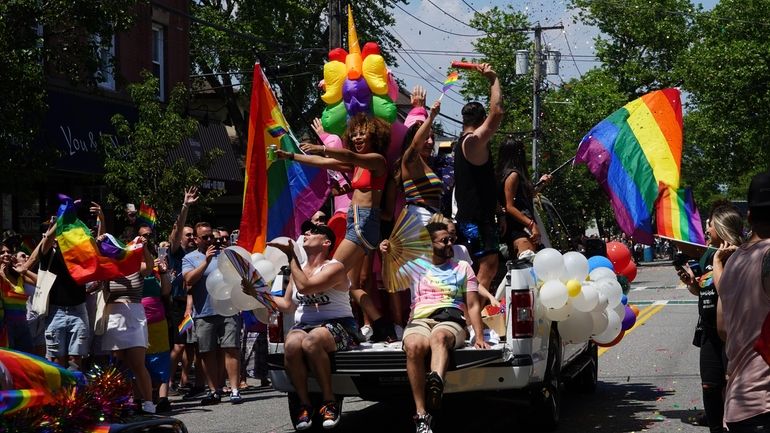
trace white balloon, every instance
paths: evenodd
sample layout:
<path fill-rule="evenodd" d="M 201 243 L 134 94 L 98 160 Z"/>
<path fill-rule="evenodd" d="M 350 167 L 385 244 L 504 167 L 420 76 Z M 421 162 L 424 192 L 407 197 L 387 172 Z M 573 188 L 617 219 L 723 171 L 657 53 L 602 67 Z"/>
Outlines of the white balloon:
<path fill-rule="evenodd" d="M 209 292 L 215 291 L 217 286 L 221 284 L 224 280 L 222 273 L 217 269 L 206 276 L 205 286 Z"/>
<path fill-rule="evenodd" d="M 565 320 L 558 323 L 558 327 L 559 333 L 564 341 L 568 343 L 578 343 L 586 341 L 591 337 L 593 326 L 593 321 L 590 313 L 580 312 L 573 310 L 572 314 Z"/>
<path fill-rule="evenodd" d="M 221 300 L 211 299 L 211 304 L 213 309 L 216 314 L 227 317 L 237 314 L 238 310 L 234 306 L 230 300 Z"/>
<path fill-rule="evenodd" d="M 231 298 L 231 292 L 233 289 L 233 285 L 232 285 L 226 281 L 222 281 L 216 286 L 212 290 L 208 290 L 210 297 L 217 300 L 227 300 Z"/>
<path fill-rule="evenodd" d="M 560 279 L 563 277 L 565 270 L 563 257 L 560 252 L 552 248 L 545 248 L 537 253 L 533 261 L 533 268 L 538 278 L 543 281 L 556 280 Z"/>
<path fill-rule="evenodd" d="M 547 308 L 545 311 L 545 315 L 549 320 L 554 321 L 561 321 L 565 320 L 571 316 L 572 312 L 572 307 L 570 303 L 566 303 L 565 305 L 560 308 L 556 309 L 552 308 Z"/>
<path fill-rule="evenodd" d="M 268 260 L 264 260 L 257 262 L 254 266 L 258 273 L 259 273 L 268 285 L 276 278 L 277 271 L 273 263 Z"/>
<path fill-rule="evenodd" d="M 252 310 L 256 308 L 260 304 L 255 298 L 251 296 L 246 294 L 239 288 L 238 290 L 232 290 L 232 303 L 234 307 L 241 311 Z"/>
<path fill-rule="evenodd" d="M 590 313 L 592 320 L 592 335 L 598 335 L 602 333 L 606 330 L 609 323 L 609 320 L 607 316 L 604 312 L 592 312 Z"/>
<path fill-rule="evenodd" d="M 595 286 L 599 292 L 604 294 L 607 298 L 609 307 L 613 308 L 621 303 L 621 299 L 623 294 L 621 285 L 617 281 L 614 277 L 610 279 L 604 279 L 597 281 L 596 286 Z"/>
<path fill-rule="evenodd" d="M 259 261 L 264 260 L 266 259 L 264 255 L 261 253 L 253 253 L 251 256 L 251 260 L 252 264 L 253 264 Z"/>
<path fill-rule="evenodd" d="M 621 303 L 616 306 L 613 309 L 618 316 L 620 317 L 621 321 L 621 323 L 625 316 L 626 306 Z"/>
<path fill-rule="evenodd" d="M 601 344 L 606 344 L 612 342 L 620 333 L 622 329 L 622 324 L 621 320 L 615 312 L 615 311 L 611 309 L 605 310 L 608 319 L 608 323 L 607 327 L 605 331 L 593 337 L 594 341 Z"/>
<path fill-rule="evenodd" d="M 574 251 L 569 251 L 563 257 L 565 272 L 563 278 L 565 280 L 573 279 L 581 282 L 585 281 L 588 275 L 588 270 L 589 268 L 588 261 L 584 255 Z"/>
<path fill-rule="evenodd" d="M 539 298 L 542 305 L 548 308 L 553 308 L 557 309 L 562 307 L 566 304 L 569 297 L 567 287 L 562 282 L 557 279 L 546 281 L 540 289 L 539 294 Z"/>
<path fill-rule="evenodd" d="M 288 257 L 280 250 L 276 248 L 271 246 L 266 246 L 264 253 L 265 259 L 272 263 L 276 270 L 280 270 L 283 266 L 287 266 L 289 264 Z M 281 239 L 289 239 L 287 238 L 277 238 L 272 241 L 278 241 Z M 288 243 L 285 241 L 281 243 Z"/>
<path fill-rule="evenodd" d="M 598 295 L 598 299 L 596 307 L 593 310 L 593 312 L 603 312 L 608 306 L 608 300 L 605 294 L 601 292 L 594 286 L 595 289 L 597 289 Z"/>
<path fill-rule="evenodd" d="M 589 283 L 583 284 L 581 292 L 570 301 L 576 310 L 583 312 L 591 312 L 597 306 L 599 299 L 599 293 L 593 285 Z"/>
<path fill-rule="evenodd" d="M 593 270 L 589 273 L 589 277 L 591 281 L 598 281 L 602 279 L 609 278 L 616 278 L 615 273 L 610 269 L 605 267 L 601 267 Z"/>

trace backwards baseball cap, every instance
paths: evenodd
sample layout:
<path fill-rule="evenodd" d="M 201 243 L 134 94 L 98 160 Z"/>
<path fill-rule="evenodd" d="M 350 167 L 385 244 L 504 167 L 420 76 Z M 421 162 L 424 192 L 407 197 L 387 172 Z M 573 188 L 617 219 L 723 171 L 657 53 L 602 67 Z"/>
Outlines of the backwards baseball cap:
<path fill-rule="evenodd" d="M 130 214 L 132 213 L 136 213 L 137 211 L 135 205 L 132 203 L 127 203 L 126 206 L 126 212 Z"/>
<path fill-rule="evenodd" d="M 333 249 L 336 242 L 336 237 L 333 231 L 328 226 L 324 225 L 317 225 L 308 220 L 307 220 L 302 223 L 301 227 L 302 233 L 308 232 L 316 234 L 321 234 L 328 238 L 331 243 Z"/>
<path fill-rule="evenodd" d="M 748 204 L 749 208 L 753 208 L 770 207 L 770 172 L 763 172 L 754 176 L 751 181 L 748 192 Z"/>

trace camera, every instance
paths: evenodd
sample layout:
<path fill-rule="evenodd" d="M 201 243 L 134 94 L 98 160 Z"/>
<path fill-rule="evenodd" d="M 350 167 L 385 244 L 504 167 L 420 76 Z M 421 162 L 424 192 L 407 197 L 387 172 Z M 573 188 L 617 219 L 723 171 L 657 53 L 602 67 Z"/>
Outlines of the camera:
<path fill-rule="evenodd" d="M 213 245 L 214 245 L 217 250 L 221 250 L 222 248 L 225 244 L 225 239 L 221 237 L 214 239 Z"/>

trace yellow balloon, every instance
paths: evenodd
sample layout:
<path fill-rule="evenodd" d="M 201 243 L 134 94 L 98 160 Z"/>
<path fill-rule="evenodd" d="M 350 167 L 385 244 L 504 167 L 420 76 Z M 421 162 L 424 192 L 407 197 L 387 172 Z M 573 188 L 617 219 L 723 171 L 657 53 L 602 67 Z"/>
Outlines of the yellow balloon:
<path fill-rule="evenodd" d="M 324 74 L 325 92 L 321 97 L 324 102 L 328 105 L 334 104 L 342 100 L 342 91 L 347 72 L 346 65 L 339 61 L 329 61 L 324 66 Z"/>
<path fill-rule="evenodd" d="M 574 279 L 572 280 L 567 281 L 566 286 L 570 297 L 574 297 L 578 295 L 581 291 L 582 288 L 581 283 Z"/>
<path fill-rule="evenodd" d="M 369 54 L 363 61 L 363 75 L 369 88 L 373 94 L 382 96 L 388 94 L 388 79 L 387 68 L 384 59 L 381 55 L 373 54 Z"/>

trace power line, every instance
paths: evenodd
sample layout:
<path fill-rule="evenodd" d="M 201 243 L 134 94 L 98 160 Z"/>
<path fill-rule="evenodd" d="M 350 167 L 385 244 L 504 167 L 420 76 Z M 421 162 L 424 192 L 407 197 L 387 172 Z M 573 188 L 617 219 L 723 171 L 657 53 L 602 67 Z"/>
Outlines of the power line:
<path fill-rule="evenodd" d="M 468 27 L 475 30 L 479 30 L 452 15 L 447 12 L 430 0 L 427 0 L 428 2 L 440 11 L 445 15 L 449 17 L 455 21 Z"/>
<path fill-rule="evenodd" d="M 469 3 L 465 0 L 462 0 L 463 3 L 470 8 L 473 12 L 477 14 L 482 14 L 477 10 Z"/>
<path fill-rule="evenodd" d="M 574 65 L 582 80 L 583 75 L 578 66 L 574 56 L 572 52 L 571 46 L 566 33 L 566 30 L 563 30 L 562 32 L 564 36 L 566 44 L 568 49 Z"/>
<path fill-rule="evenodd" d="M 423 58 L 418 54 L 416 54 L 423 62 L 429 65 L 433 71 L 437 73 L 439 77 L 443 77 L 445 74 L 439 71 L 430 64 L 427 60 Z M 413 49 L 406 40 L 406 39 L 401 36 L 395 29 L 391 29 L 395 35 L 400 39 L 400 42 L 403 42 L 408 48 Z M 431 73 L 426 70 L 408 53 L 406 53 L 427 75 L 433 77 Z M 460 94 L 453 89 L 449 90 L 459 95 Z"/>
<path fill-rule="evenodd" d="M 407 58 L 400 54 L 401 53 L 396 52 L 406 64 L 412 71 L 419 75 L 421 73 L 415 69 Z M 441 89 L 436 86 L 432 80 L 428 80 L 427 83 L 435 90 L 441 93 Z M 463 102 L 459 101 L 448 95 L 446 95 L 447 98 L 459 104 L 464 104 Z M 426 74 L 430 77 L 430 75 L 427 71 L 423 70 Z M 410 58 L 412 62 L 416 62 L 411 56 Z M 419 63 L 417 66 L 419 67 Z M 425 79 L 425 77 L 422 78 Z M 408 52 L 407 55 L 408 57 Z"/>
<path fill-rule="evenodd" d="M 473 35 L 469 34 L 463 34 L 457 33 L 442 29 L 431 24 L 415 16 L 399 5 L 397 4 L 393 4 L 400 10 L 421 23 L 431 28 L 444 33 L 456 36 L 467 37 L 479 37 L 486 36 L 486 34 L 477 34 Z"/>

